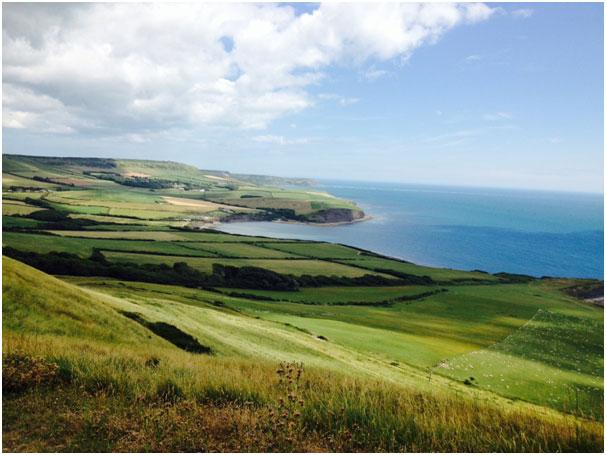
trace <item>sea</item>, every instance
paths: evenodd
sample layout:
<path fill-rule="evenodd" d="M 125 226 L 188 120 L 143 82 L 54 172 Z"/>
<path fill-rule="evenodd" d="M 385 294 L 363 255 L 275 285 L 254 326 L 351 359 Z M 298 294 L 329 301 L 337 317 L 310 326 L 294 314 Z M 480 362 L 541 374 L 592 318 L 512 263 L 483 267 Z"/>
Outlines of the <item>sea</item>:
<path fill-rule="evenodd" d="M 491 273 L 504 272 L 557 277 L 604 278 L 604 205 L 603 194 L 598 194 L 496 189 L 345 181 L 321 181 L 318 188 L 336 196 L 354 201 L 372 218 L 366 221 L 336 226 L 324 226 L 271 222 L 247 222 L 223 224 L 218 229 L 231 233 L 335 242 L 355 246 L 423 265 L 468 270 L 483 270 Z"/>

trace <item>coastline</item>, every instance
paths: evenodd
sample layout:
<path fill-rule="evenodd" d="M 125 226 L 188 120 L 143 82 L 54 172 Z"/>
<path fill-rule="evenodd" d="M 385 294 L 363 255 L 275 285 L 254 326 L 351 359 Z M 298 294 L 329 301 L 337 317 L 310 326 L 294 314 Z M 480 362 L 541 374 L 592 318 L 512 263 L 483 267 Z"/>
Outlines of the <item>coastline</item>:
<path fill-rule="evenodd" d="M 371 215 L 366 215 L 360 218 L 348 221 L 331 222 L 327 223 L 304 222 L 292 220 L 280 220 L 270 221 L 274 223 L 285 224 L 305 225 L 317 227 L 333 227 L 353 224 L 361 222 L 368 221 L 375 218 Z M 229 224 L 228 222 L 224 224 Z"/>
<path fill-rule="evenodd" d="M 228 225 L 235 222 L 240 223 L 248 223 L 267 222 L 279 224 L 302 225 L 318 227 L 334 227 L 353 224 L 371 220 L 375 218 L 370 215 L 365 215 L 364 217 L 349 221 L 345 221 L 325 223 L 304 222 L 292 220 L 278 220 L 268 221 L 240 220 L 232 222 L 223 222 L 219 221 L 208 223 L 202 223 L 198 226 L 194 227 L 195 230 L 217 229 L 224 225 Z"/>

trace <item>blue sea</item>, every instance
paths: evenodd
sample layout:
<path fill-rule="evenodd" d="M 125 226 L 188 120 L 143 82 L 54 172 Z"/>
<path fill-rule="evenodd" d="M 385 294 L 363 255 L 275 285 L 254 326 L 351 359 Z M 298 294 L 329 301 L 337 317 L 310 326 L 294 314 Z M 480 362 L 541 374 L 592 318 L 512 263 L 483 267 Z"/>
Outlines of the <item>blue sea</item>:
<path fill-rule="evenodd" d="M 368 221 L 334 227 L 265 222 L 224 224 L 219 228 L 225 232 L 275 237 L 320 240 L 348 244 L 425 265 L 471 270 L 478 269 L 493 273 L 502 271 L 540 276 L 584 277 L 604 278 L 603 195 L 574 193 L 473 188 L 361 182 L 323 181 L 320 188 L 339 197 L 355 201 L 372 219 Z"/>

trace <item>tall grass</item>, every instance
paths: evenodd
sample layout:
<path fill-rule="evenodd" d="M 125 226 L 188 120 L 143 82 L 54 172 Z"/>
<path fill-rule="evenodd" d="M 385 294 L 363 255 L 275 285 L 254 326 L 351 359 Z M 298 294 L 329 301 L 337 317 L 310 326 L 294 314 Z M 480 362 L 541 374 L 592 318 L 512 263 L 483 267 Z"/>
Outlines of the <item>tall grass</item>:
<path fill-rule="evenodd" d="M 581 451 L 600 452 L 603 448 L 603 425 L 598 422 L 586 421 L 529 405 L 515 404 L 505 408 L 493 402 L 465 397 L 444 391 L 421 391 L 380 381 L 349 377 L 319 369 L 306 368 L 296 381 L 296 400 L 304 402 L 296 417 L 292 408 L 284 426 L 277 425 L 276 412 L 284 412 L 280 405 L 295 389 L 286 384 L 277 364 L 255 360 L 220 358 L 189 354 L 169 347 L 141 347 L 131 344 L 111 344 L 50 335 L 26 336 L 4 331 L 3 354 L 6 358 L 35 358 L 57 365 L 61 381 L 33 382 L 24 392 L 4 395 L 4 449 L 68 450 L 175 451 L 193 450 L 334 451 Z"/>

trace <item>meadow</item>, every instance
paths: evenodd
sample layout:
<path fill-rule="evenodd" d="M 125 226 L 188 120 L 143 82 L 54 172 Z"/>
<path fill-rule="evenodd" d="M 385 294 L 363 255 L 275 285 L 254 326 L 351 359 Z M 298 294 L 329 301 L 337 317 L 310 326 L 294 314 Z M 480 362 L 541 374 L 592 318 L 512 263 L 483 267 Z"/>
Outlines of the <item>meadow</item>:
<path fill-rule="evenodd" d="M 4 181 L 3 253 L 41 267 L 47 273 L 3 255 L 3 445 L 7 451 L 603 451 L 603 310 L 569 290 L 604 287 L 595 280 L 554 279 L 426 267 L 345 245 L 227 234 L 210 229 L 196 230 L 185 207 L 204 207 L 195 201 L 226 206 L 231 199 L 258 200 L 272 196 L 276 204 L 286 197 L 309 207 L 322 205 L 330 195 L 265 188 L 177 164 L 123 160 L 31 159 L 3 157 L 5 170 L 27 181 Z M 34 175 L 58 181 L 56 189 L 39 186 Z M 166 198 L 189 198 L 194 205 L 169 204 Z M 178 186 L 203 185 L 205 192 L 182 189 Z M 152 183 L 159 188 L 132 187 Z M 64 265 L 54 270 L 52 260 Z"/>

